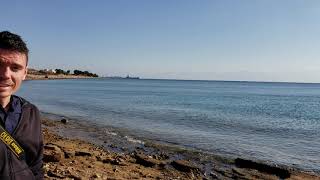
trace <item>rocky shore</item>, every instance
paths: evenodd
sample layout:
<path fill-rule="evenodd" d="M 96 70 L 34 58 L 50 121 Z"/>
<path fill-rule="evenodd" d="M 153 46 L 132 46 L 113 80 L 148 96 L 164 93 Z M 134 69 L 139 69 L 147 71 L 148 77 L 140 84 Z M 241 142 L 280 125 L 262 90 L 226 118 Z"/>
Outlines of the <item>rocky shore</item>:
<path fill-rule="evenodd" d="M 44 167 L 46 179 L 290 179 L 295 180 L 309 179 L 311 180 L 320 179 L 319 175 L 314 173 L 306 172 L 287 167 L 274 166 L 249 160 L 239 158 L 235 159 L 227 159 L 227 158 L 187 151 L 158 144 L 145 144 L 131 148 L 125 142 L 120 149 L 118 144 L 112 144 L 106 138 L 104 142 L 94 141 L 94 137 L 90 142 L 85 138 L 78 137 L 71 133 L 72 137 L 62 136 L 63 132 L 68 131 L 72 132 L 80 127 L 73 126 L 67 119 L 59 120 L 54 120 L 43 117 L 43 124 L 45 144 L 44 149 Z M 91 128 L 83 128 L 89 131 Z M 113 151 L 112 149 L 118 149 Z"/>

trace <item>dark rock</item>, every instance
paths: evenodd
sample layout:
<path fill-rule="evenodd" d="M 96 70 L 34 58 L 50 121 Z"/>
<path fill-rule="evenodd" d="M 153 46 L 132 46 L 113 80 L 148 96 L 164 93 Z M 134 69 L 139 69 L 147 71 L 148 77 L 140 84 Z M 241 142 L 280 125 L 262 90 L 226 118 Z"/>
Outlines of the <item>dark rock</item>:
<path fill-rule="evenodd" d="M 171 161 L 171 165 L 176 169 L 180 171 L 186 172 L 199 171 L 200 171 L 200 168 L 195 165 L 194 165 L 190 162 L 183 160 L 176 160 L 172 162 Z"/>
<path fill-rule="evenodd" d="M 118 148 L 116 145 L 112 144 L 111 144 L 107 146 L 110 146 L 108 147 L 114 148 Z"/>
<path fill-rule="evenodd" d="M 53 177 L 62 179 L 66 177 L 64 176 L 63 176 L 57 173 L 50 170 L 47 172 L 47 174 L 49 177 Z"/>
<path fill-rule="evenodd" d="M 165 162 L 157 160 L 145 155 L 141 154 L 137 154 L 135 155 L 136 163 L 137 163 L 147 167 L 152 167 L 160 165 L 161 166 L 165 164 Z"/>
<path fill-rule="evenodd" d="M 120 171 L 116 168 L 113 168 L 113 172 L 118 172 Z"/>
<path fill-rule="evenodd" d="M 242 170 L 241 172 L 241 169 L 237 168 L 232 168 L 232 172 L 238 175 L 239 176 L 245 176 L 245 174 Z"/>
<path fill-rule="evenodd" d="M 46 162 L 58 162 L 62 160 L 63 159 L 62 156 L 63 158 L 62 154 L 58 154 L 54 153 L 55 154 L 50 154 L 44 153 L 43 157 L 43 161 Z"/>
<path fill-rule="evenodd" d="M 107 159 L 103 159 L 102 162 L 105 163 L 116 165 L 120 165 L 123 161 L 117 160 L 119 159 L 115 159 L 105 158 Z"/>
<path fill-rule="evenodd" d="M 163 152 L 161 152 L 159 156 L 161 160 L 162 159 L 169 159 L 171 157 L 169 155 Z"/>
<path fill-rule="evenodd" d="M 210 172 L 210 174 L 209 175 L 213 178 L 218 178 L 217 174 L 213 173 L 215 172 Z"/>
<path fill-rule="evenodd" d="M 75 154 L 75 152 L 74 151 L 66 150 L 65 149 L 64 154 L 65 158 L 70 158 L 74 156 Z"/>
<path fill-rule="evenodd" d="M 235 165 L 240 168 L 245 168 L 256 169 L 256 170 L 270 174 L 273 174 L 283 179 L 289 178 L 290 176 L 290 172 L 287 170 L 283 168 L 269 165 L 252 161 L 251 160 L 247 160 L 239 158 L 235 159 Z"/>
<path fill-rule="evenodd" d="M 128 151 L 128 148 L 124 147 L 119 148 L 123 151 Z"/>
<path fill-rule="evenodd" d="M 97 174 L 95 174 L 90 177 L 96 179 L 97 178 L 101 178 L 101 175 L 100 175 L 96 173 Z"/>
<path fill-rule="evenodd" d="M 75 180 L 79 180 L 83 179 L 79 176 L 75 174 L 71 174 L 69 175 L 68 176 L 68 177 L 73 179 Z"/>
<path fill-rule="evenodd" d="M 89 152 L 83 151 L 76 151 L 75 154 L 75 156 L 91 156 L 93 155 Z"/>
<path fill-rule="evenodd" d="M 60 150 L 61 150 L 57 145 L 51 144 L 46 144 L 45 146 L 44 144 L 44 149 L 57 151 Z"/>
<path fill-rule="evenodd" d="M 96 156 L 97 161 L 103 161 L 104 159 L 100 156 Z"/>
<path fill-rule="evenodd" d="M 48 145 L 45 145 L 44 148 L 45 150 L 43 156 L 43 161 L 46 162 L 57 162 L 61 161 L 64 157 L 64 153 L 62 151 L 58 146 L 54 145 L 50 145 L 52 144 Z"/>
<path fill-rule="evenodd" d="M 66 118 L 62 118 L 60 121 L 61 123 L 66 124 L 68 123 L 68 120 Z"/>

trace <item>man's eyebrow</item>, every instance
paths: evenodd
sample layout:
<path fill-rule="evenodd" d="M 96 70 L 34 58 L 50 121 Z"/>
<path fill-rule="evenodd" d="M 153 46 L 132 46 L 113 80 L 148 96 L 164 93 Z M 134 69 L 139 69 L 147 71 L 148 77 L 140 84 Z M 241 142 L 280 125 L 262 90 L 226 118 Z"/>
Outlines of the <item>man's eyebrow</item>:
<path fill-rule="evenodd" d="M 23 68 L 24 66 L 18 63 L 12 63 L 13 66 L 19 67 Z"/>

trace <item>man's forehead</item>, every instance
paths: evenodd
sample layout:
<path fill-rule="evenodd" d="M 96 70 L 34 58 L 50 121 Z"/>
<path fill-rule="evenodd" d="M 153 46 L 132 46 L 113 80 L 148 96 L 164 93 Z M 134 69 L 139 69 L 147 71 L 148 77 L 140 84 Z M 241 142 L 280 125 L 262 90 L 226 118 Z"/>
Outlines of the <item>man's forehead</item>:
<path fill-rule="evenodd" d="M 16 51 L 12 51 L 8 50 L 0 49 L 0 62 L 7 63 L 12 63 L 17 64 L 15 63 L 21 64 L 25 64 L 27 60 L 26 55 L 22 53 Z"/>

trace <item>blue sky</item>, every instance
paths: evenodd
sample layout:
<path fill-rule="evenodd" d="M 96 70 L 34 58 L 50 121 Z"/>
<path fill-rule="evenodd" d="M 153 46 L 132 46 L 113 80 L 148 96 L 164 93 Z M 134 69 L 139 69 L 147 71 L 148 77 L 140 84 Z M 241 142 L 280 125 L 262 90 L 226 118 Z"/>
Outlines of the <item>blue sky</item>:
<path fill-rule="evenodd" d="M 27 42 L 31 51 L 30 58 L 30 67 L 39 69 L 46 68 L 54 68 L 87 70 L 103 75 L 129 75 L 145 78 L 202 79 L 217 80 L 281 81 L 306 82 L 320 82 L 320 1 L 304 0 L 219 0 L 121 0 L 69 1 L 63 0 L 45 1 L 41 0 L 19 1 L 3 1 L 0 13 L 1 21 L 1 30 L 8 30 L 20 34 Z"/>

